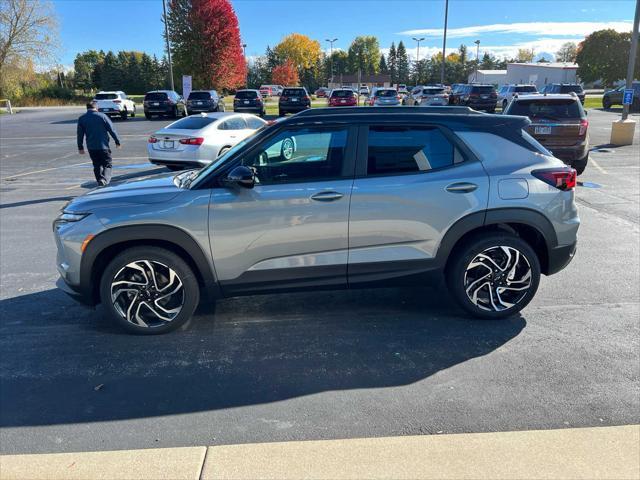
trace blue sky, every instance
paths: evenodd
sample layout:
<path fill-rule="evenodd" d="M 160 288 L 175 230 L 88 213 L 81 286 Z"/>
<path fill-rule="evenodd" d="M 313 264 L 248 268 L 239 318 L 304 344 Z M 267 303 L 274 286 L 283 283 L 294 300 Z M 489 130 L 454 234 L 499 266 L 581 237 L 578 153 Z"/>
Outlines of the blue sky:
<path fill-rule="evenodd" d="M 288 33 L 299 32 L 318 40 L 328 49 L 327 38 L 338 38 L 333 48 L 347 49 L 356 35 L 376 35 L 384 52 L 392 42 L 404 41 L 413 57 L 417 54 L 412 37 L 425 37 L 420 49 L 420 57 L 433 54 L 442 47 L 442 30 L 444 14 L 444 0 L 231 0 L 239 19 L 242 38 L 247 45 L 247 56 L 262 55 L 267 45 L 274 46 Z M 475 49 L 472 41 L 480 39 L 480 55 L 487 51 L 498 56 L 513 56 L 518 48 L 533 48 L 536 54 L 552 54 L 563 41 L 581 41 L 587 33 L 602 28 L 614 28 L 618 30 L 631 30 L 635 0 L 526 0 L 449 0 L 449 30 L 447 44 L 448 49 L 456 49 L 462 42 Z M 89 49 L 136 50 L 162 55 L 163 49 L 161 14 L 162 0 L 54 0 L 54 6 L 59 16 L 61 45 L 60 63 L 71 66 L 76 53 Z M 111 17 L 114 28 L 107 28 Z M 128 18 L 130 27 L 123 28 Z"/>

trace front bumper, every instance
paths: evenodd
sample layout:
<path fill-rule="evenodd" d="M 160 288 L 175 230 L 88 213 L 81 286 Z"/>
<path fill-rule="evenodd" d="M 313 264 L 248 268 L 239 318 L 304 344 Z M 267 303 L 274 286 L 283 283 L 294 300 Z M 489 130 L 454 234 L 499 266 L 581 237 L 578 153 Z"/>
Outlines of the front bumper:
<path fill-rule="evenodd" d="M 97 304 L 89 293 L 81 291 L 78 287 L 73 286 L 64 281 L 64 280 L 61 276 L 56 282 L 56 287 L 62 291 L 74 300 L 86 306 L 93 307 Z"/>
<path fill-rule="evenodd" d="M 564 269 L 574 258 L 577 247 L 577 240 L 575 243 L 568 245 L 558 246 L 552 249 L 548 253 L 548 262 L 546 275 L 552 275 Z"/>

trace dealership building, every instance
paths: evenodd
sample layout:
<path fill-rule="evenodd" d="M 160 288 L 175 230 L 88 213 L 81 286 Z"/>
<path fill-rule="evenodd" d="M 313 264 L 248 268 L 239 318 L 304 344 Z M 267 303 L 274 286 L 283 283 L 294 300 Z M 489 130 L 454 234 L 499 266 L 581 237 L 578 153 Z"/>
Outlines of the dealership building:
<path fill-rule="evenodd" d="M 511 63 L 507 64 L 507 70 L 478 70 L 477 80 L 473 71 L 469 76 L 469 82 L 493 84 L 499 86 L 505 84 L 531 84 L 535 85 L 540 89 L 549 83 L 577 83 L 577 71 L 578 65 L 574 63 L 570 63 L 552 62 L 553 63 Z"/>

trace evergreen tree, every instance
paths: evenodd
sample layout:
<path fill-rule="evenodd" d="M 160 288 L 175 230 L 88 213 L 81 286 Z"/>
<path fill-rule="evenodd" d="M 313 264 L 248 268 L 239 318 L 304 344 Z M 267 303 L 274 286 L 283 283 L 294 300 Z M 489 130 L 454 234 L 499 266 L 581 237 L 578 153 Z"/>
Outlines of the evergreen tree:
<path fill-rule="evenodd" d="M 397 53 L 394 41 L 392 43 L 388 55 L 388 67 L 389 73 L 391 77 L 391 83 L 393 84 L 397 83 Z"/>
<path fill-rule="evenodd" d="M 387 64 L 384 54 L 380 54 L 379 68 L 379 72 L 382 74 L 388 74 L 389 70 Z"/>
<path fill-rule="evenodd" d="M 407 83 L 409 80 L 409 76 L 410 72 L 408 54 L 407 56 L 406 48 L 401 40 L 398 45 L 396 54 L 397 58 L 397 83 Z"/>

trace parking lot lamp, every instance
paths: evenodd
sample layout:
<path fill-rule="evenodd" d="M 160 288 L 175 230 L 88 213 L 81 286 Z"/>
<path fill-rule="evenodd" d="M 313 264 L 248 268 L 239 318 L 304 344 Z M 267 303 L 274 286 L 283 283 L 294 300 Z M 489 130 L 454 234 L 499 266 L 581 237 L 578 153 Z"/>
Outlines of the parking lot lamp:
<path fill-rule="evenodd" d="M 477 47 L 476 60 L 476 65 L 474 78 L 474 82 L 477 82 L 478 73 L 479 63 L 479 50 L 480 40 L 477 40 L 473 42 L 475 43 Z"/>
<path fill-rule="evenodd" d="M 337 38 L 336 38 L 324 40 L 330 43 L 330 59 L 331 79 L 331 83 L 333 83 L 334 79 L 334 67 L 333 62 L 334 60 L 332 55 L 333 51 L 333 43 L 338 40 Z"/>
<path fill-rule="evenodd" d="M 447 24 L 448 18 L 448 1 L 450 0 L 445 0 L 445 16 L 444 20 L 443 43 L 442 55 L 441 76 L 441 85 L 444 85 L 445 72 L 446 54 L 445 55 L 446 47 Z"/>
<path fill-rule="evenodd" d="M 419 63 L 419 52 L 420 42 L 424 40 L 425 38 L 423 37 L 419 38 L 413 37 L 412 39 L 417 42 L 416 64 L 416 84 L 418 83 L 419 79 L 418 67 Z"/>
<path fill-rule="evenodd" d="M 169 67 L 170 73 L 170 87 L 172 91 L 175 90 L 174 85 L 174 81 L 172 63 L 171 53 L 169 41 L 168 24 L 165 0 L 162 0 L 163 8 L 164 19 L 165 29 L 166 44 L 168 60 Z"/>

